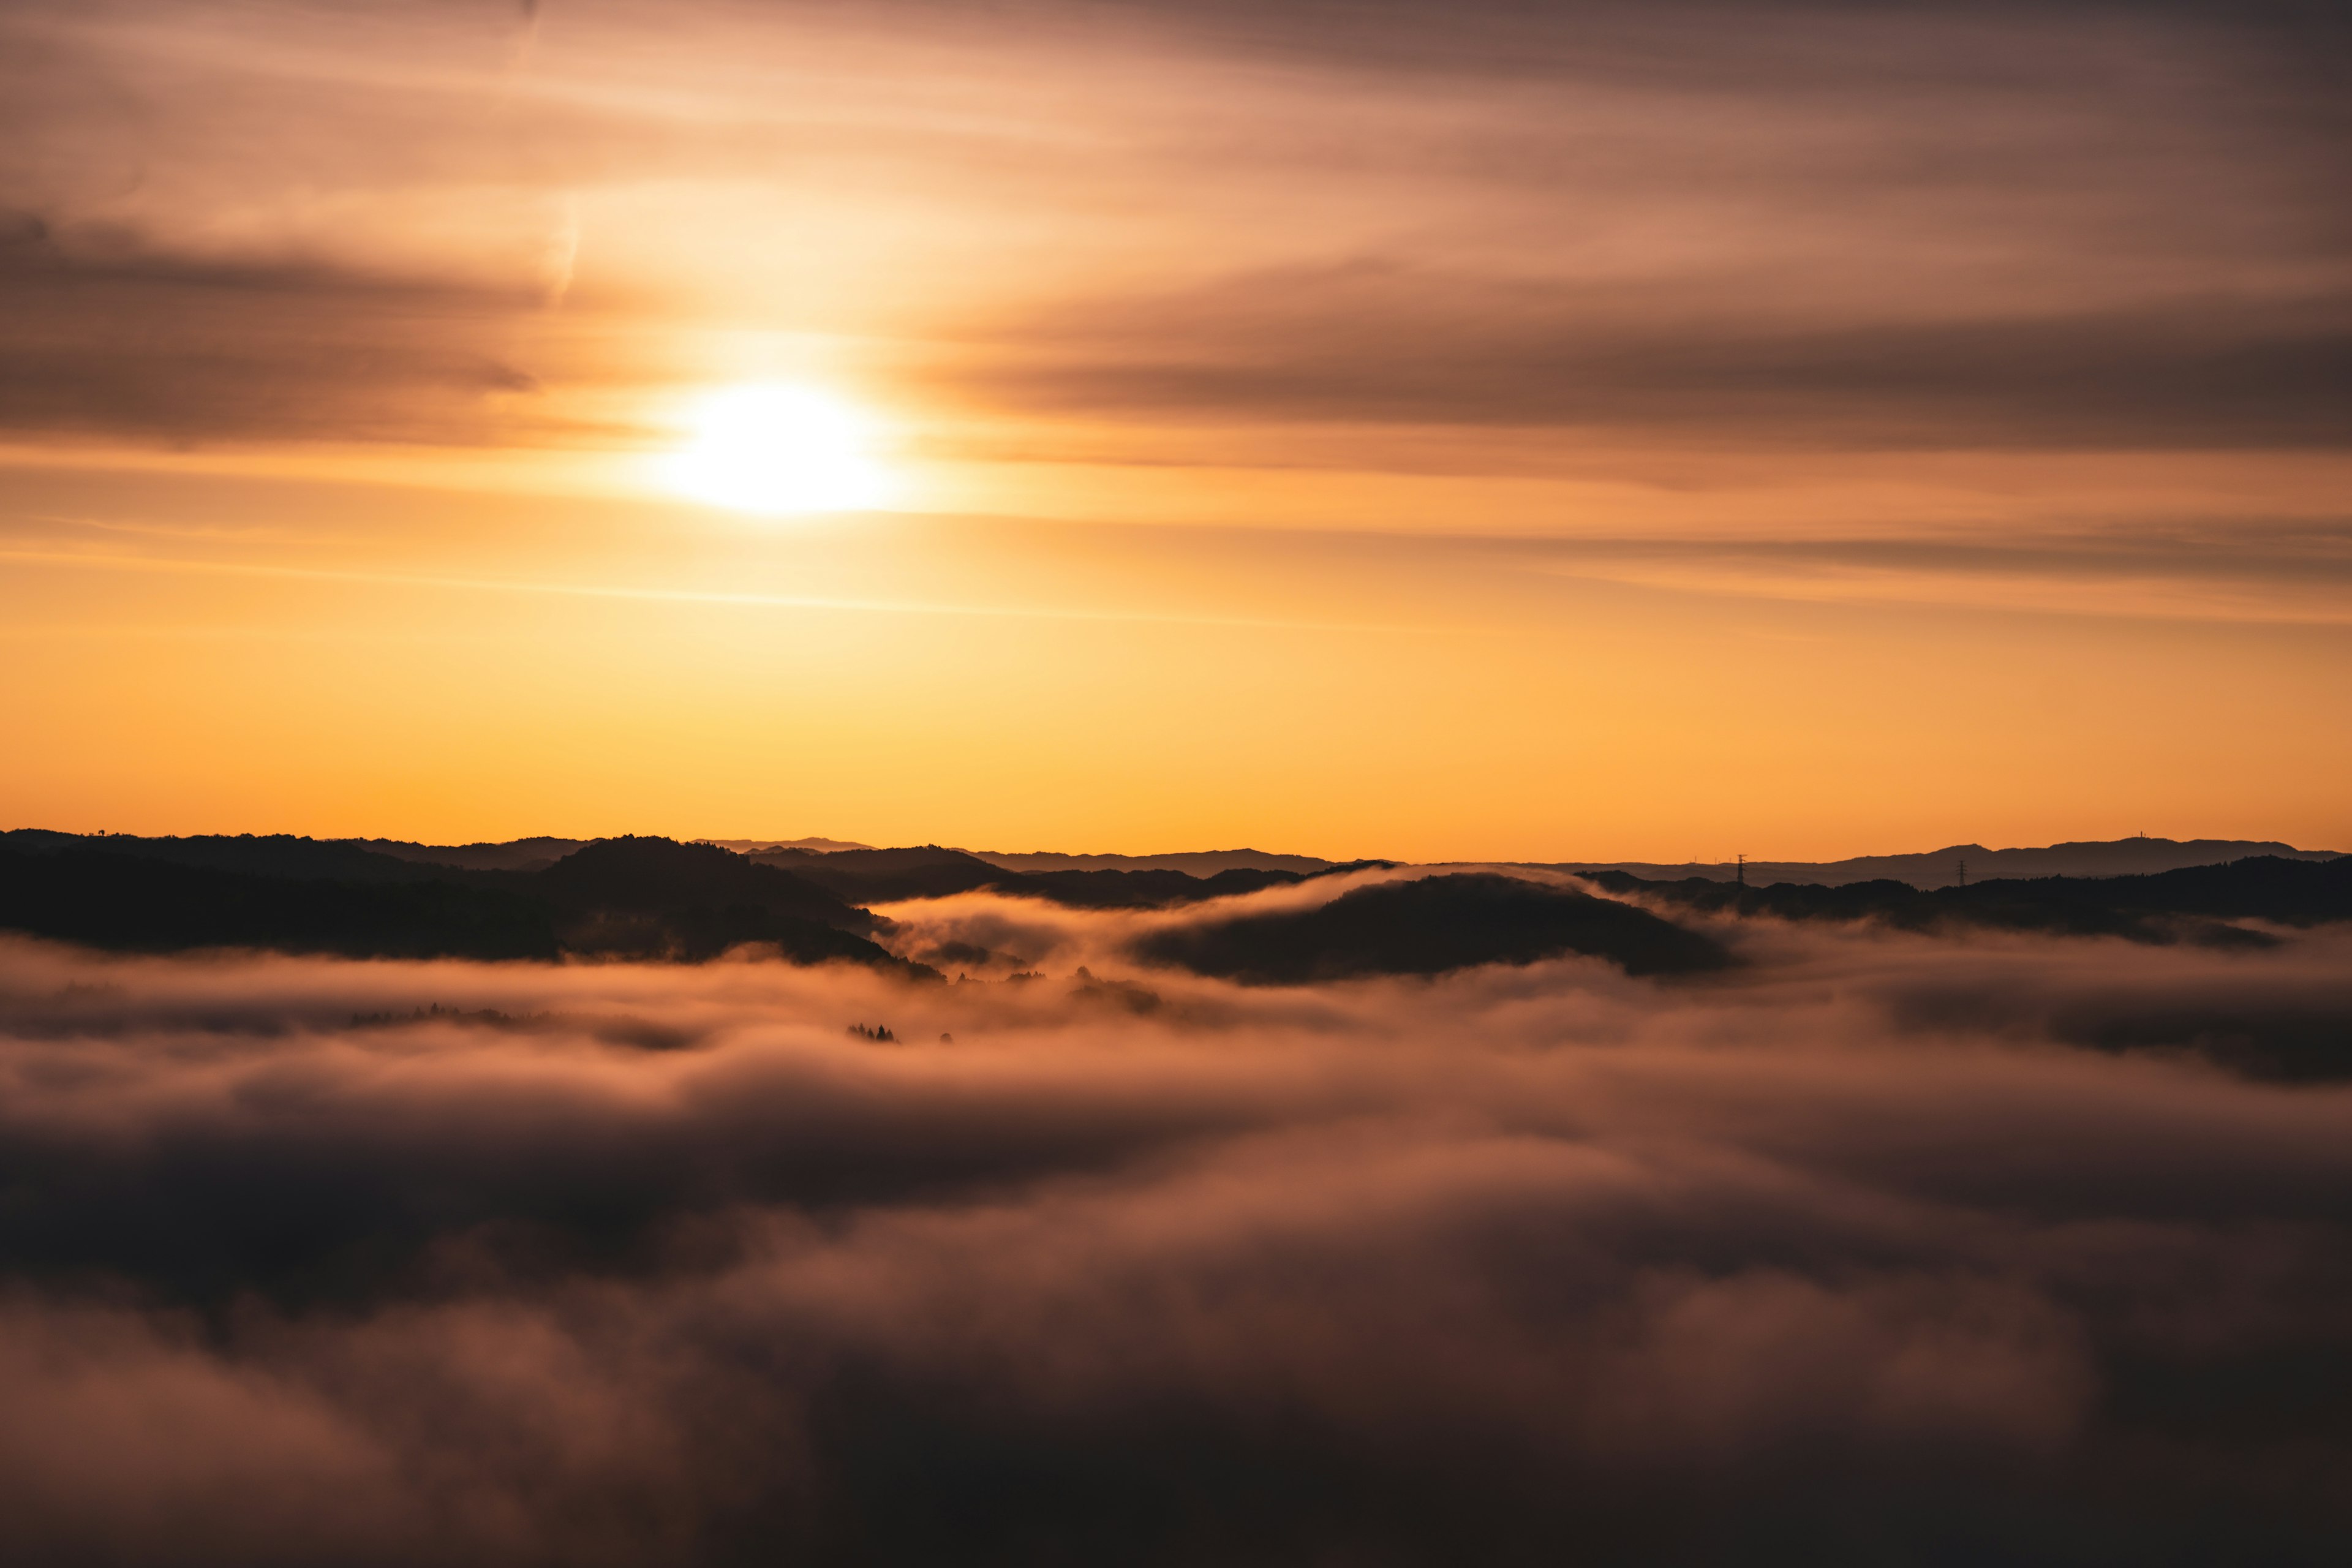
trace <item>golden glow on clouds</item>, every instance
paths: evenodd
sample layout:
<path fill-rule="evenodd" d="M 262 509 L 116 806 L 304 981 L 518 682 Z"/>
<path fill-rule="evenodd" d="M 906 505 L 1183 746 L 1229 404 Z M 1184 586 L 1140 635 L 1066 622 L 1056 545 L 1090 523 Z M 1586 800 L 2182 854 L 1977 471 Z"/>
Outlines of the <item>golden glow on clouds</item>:
<path fill-rule="evenodd" d="M 1041 0 L 1021 28 L 936 5 L 723 2 L 333 8 L 267 0 L 33 0 L 0 14 L 0 826 L 495 836 L 634 830 L 1137 851 L 1241 844 L 1343 855 L 1784 858 L 2168 830 L 2352 845 L 2352 732 L 2310 720 L 2352 705 L 2352 454 L 2326 369 L 2352 290 L 2341 229 L 2326 81 L 2301 117 L 2268 108 L 2289 80 L 2234 24 L 1950 15 L 1872 24 L 1789 6 L 1763 46 L 1676 7 L 1087 5 Z"/>
<path fill-rule="evenodd" d="M 900 488 L 879 457 L 879 424 L 867 413 L 829 391 L 808 385 L 770 383 L 738 385 L 709 394 L 698 401 L 689 415 L 690 439 L 665 465 L 667 483 L 678 495 L 711 505 L 766 516 L 869 510 L 887 503 Z"/>

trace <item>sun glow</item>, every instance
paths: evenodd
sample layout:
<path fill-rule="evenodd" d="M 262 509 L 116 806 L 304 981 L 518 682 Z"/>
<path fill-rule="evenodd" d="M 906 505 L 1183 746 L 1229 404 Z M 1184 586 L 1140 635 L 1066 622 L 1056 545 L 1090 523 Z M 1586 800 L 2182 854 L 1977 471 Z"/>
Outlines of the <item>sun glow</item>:
<path fill-rule="evenodd" d="M 866 412 L 825 391 L 801 384 L 759 384 L 726 388 L 705 396 L 689 413 L 690 442 L 669 459 L 667 477 L 670 487 L 687 497 L 718 506 L 764 515 L 862 510 L 882 505 L 895 490 L 893 477 L 877 457 L 879 427 Z"/>

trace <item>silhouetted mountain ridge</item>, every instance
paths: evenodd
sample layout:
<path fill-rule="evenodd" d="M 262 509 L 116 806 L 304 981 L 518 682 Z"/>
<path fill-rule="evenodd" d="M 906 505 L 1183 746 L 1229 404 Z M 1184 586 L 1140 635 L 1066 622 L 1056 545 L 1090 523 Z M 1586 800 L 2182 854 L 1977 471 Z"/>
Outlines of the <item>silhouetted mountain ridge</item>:
<path fill-rule="evenodd" d="M 370 882 L 425 881 L 444 875 L 436 866 L 373 850 L 353 841 L 320 840 L 289 835 L 208 835 L 150 837 L 119 835 L 82 836 L 34 829 L 0 832 L 0 852 L 38 855 L 74 851 L 142 859 L 265 877 Z"/>
<path fill-rule="evenodd" d="M 861 932 L 876 930 L 879 921 L 799 876 L 712 846 L 688 844 L 656 837 L 628 836 L 594 841 L 539 872 L 526 874 L 530 886 L 568 907 L 645 910 L 732 903 L 756 903 L 786 914 Z"/>
<path fill-rule="evenodd" d="M 595 841 L 541 871 L 470 870 L 417 865 L 340 844 L 279 837 L 186 841 L 7 835 L 34 852 L 0 845 L 0 927 L 113 950 L 162 951 L 231 946 L 389 957 L 551 958 L 562 954 L 700 961 L 746 943 L 766 943 L 797 963 L 845 960 L 922 976 L 934 972 L 899 961 L 868 938 L 884 922 L 807 881 L 717 847 L 640 837 Z M 200 862 L 241 857 L 251 870 Z M 305 875 L 321 866 L 357 875 Z"/>
<path fill-rule="evenodd" d="M 1297 984 L 1373 975 L 1428 975 L 1487 963 L 1523 964 L 1568 953 L 1604 957 L 1636 975 L 1685 974 L 1723 968 L 1731 959 L 1717 942 L 1629 904 L 1496 873 L 1457 873 L 1360 887 L 1317 907 L 1241 915 L 1222 922 L 1176 927 L 1154 933 L 1135 944 L 1139 958 L 1245 984 Z"/>
<path fill-rule="evenodd" d="M 1746 887 L 1703 879 L 1654 881 L 1616 871 L 1591 872 L 1585 879 L 1615 894 L 1642 896 L 1706 912 L 1798 920 L 1875 921 L 1902 929 L 1925 931 L 1967 927 L 2071 935 L 2111 935 L 2150 944 L 2190 941 L 2228 945 L 2262 945 L 2273 940 L 2261 931 L 2225 923 L 2246 919 L 2295 926 L 2352 918 L 2352 857 L 2323 861 L 2265 856 L 2144 876 L 1998 879 L 1926 890 L 1889 879 L 1830 886 L 1786 882 Z"/>
<path fill-rule="evenodd" d="M 787 870 L 852 901 L 873 904 L 986 890 L 1006 896 L 1039 898 L 1069 907 L 1108 909 L 1164 908 L 1240 894 L 1387 863 L 1322 864 L 1311 871 L 1236 867 L 1202 877 L 1177 869 L 1069 869 L 1014 872 L 968 852 L 930 845 L 896 848 L 818 852 L 782 849 L 754 853 L 750 858 Z"/>
<path fill-rule="evenodd" d="M 382 838 L 342 841 L 372 852 L 417 863 L 478 870 L 533 870 L 542 868 L 584 847 L 590 840 L 545 837 L 539 837 L 502 842 L 480 842 L 454 846 L 438 846 Z"/>
<path fill-rule="evenodd" d="M 1315 857 L 1244 849 L 1179 852 L 1154 855 L 1076 854 L 1040 851 L 1012 853 L 982 850 L 970 852 L 977 858 L 1008 870 L 1022 872 L 1173 870 L 1204 878 L 1230 869 L 1285 871 L 1307 875 L 1328 869 L 1339 863 Z"/>
<path fill-rule="evenodd" d="M 1919 888 L 1937 888 L 1967 881 L 2056 877 L 2099 878 L 2153 874 L 2263 856 L 2306 860 L 2334 859 L 2336 852 L 2305 850 L 2280 842 L 2204 839 L 2183 841 L 2137 837 L 2119 840 L 2067 842 L 2045 847 L 1991 849 L 1978 844 L 1956 845 L 1927 852 L 1853 858 L 1832 862 L 1748 861 L 1744 869 L 1731 862 L 1679 864 L 1584 861 L 1544 863 L 1544 868 L 1578 872 L 1618 871 L 1653 881 L 1706 880 L 1734 882 L 1743 876 L 1752 887 L 1784 882 L 1832 886 L 1890 879 Z"/>
<path fill-rule="evenodd" d="M 554 959 L 562 952 L 551 908 L 524 894 L 436 880 L 340 880 L 256 874 L 159 858 L 74 847 L 36 854 L 0 850 L 0 928 L 114 951 L 164 952 L 226 946 L 386 958 Z"/>
<path fill-rule="evenodd" d="M 1164 908 L 1253 892 L 1389 864 L 1385 862 L 1360 862 L 1327 866 L 1310 872 L 1236 866 L 1202 878 L 1169 868 L 1033 871 L 1003 887 L 1005 892 L 1044 898 L 1065 906 L 1101 909 Z"/>
<path fill-rule="evenodd" d="M 820 852 L 788 848 L 754 853 L 750 858 L 762 865 L 784 869 L 843 899 L 863 903 L 942 897 L 994 886 L 1007 877 L 1000 868 L 961 851 L 930 845 L 893 848 L 866 848 Z"/>
<path fill-rule="evenodd" d="M 0 835 L 0 926 L 101 947 L 152 951 L 212 946 L 255 946 L 361 956 L 536 958 L 570 954 L 693 961 L 760 942 L 797 962 L 845 960 L 920 974 L 871 940 L 891 928 L 863 906 L 981 891 L 1091 909 L 1170 909 L 1377 866 L 1229 867 L 1204 877 L 1169 868 L 1013 871 L 979 856 L 937 845 L 821 851 L 780 847 L 745 855 L 714 845 L 631 836 L 593 841 L 533 869 L 499 866 L 572 841 L 547 838 L 448 847 L 478 862 L 466 867 L 412 858 L 428 847 L 277 835 L 144 838 L 22 830 Z M 1453 872 L 1356 889 L 1317 907 L 1241 912 L 1159 932 L 1139 952 L 1155 961 L 1253 983 L 1286 984 L 1368 973 L 1423 973 L 1578 952 L 1605 957 L 1636 973 L 1688 973 L 1725 962 L 1714 941 L 1622 900 L 1628 896 L 1711 915 L 1874 921 L 1921 932 L 1983 929 L 2256 946 L 2277 939 L 2246 921 L 2284 926 L 2352 918 L 2352 859 L 2255 857 L 2142 876 L 1989 879 L 1927 890 L 1896 880 L 1742 886 L 1699 877 L 1652 881 L 1616 870 L 1587 874 L 1612 900 L 1501 872 Z"/>

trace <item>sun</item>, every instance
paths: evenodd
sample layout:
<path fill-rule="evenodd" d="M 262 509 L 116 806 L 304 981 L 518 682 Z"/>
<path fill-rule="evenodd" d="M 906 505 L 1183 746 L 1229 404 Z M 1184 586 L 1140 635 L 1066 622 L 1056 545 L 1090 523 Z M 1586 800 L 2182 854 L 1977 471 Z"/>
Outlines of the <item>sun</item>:
<path fill-rule="evenodd" d="M 880 431 L 876 421 L 861 408 L 823 389 L 796 384 L 751 384 L 713 391 L 694 405 L 688 416 L 689 442 L 668 459 L 667 480 L 677 492 L 709 504 L 764 515 L 866 510 L 884 504 L 895 489 L 891 475 L 877 455 Z"/>

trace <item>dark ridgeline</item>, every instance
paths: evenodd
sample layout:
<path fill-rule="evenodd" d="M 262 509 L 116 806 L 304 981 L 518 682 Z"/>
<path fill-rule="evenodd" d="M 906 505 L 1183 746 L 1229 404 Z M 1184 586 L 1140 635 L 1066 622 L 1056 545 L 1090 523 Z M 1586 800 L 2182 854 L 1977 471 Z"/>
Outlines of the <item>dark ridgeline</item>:
<path fill-rule="evenodd" d="M 1928 889 L 1886 879 L 1835 885 L 1782 882 L 1761 888 L 1696 878 L 1652 882 L 1618 870 L 1587 873 L 1584 879 L 1618 895 L 1636 895 L 1708 913 L 1805 921 L 1874 921 L 1922 933 L 1975 928 L 2069 936 L 2112 936 L 2144 943 L 2191 942 L 2225 946 L 2268 946 L 2278 940 L 2269 932 L 2227 922 L 2247 919 L 2296 926 L 2352 918 L 2352 856 L 2325 861 L 2254 857 L 2220 865 L 2201 866 L 2142 876 L 1984 880 Z"/>
<path fill-rule="evenodd" d="M 793 874 L 715 847 L 634 837 L 593 842 L 536 871 L 475 869 L 408 861 L 341 844 L 277 837 L 149 840 L 16 832 L 0 836 L 0 927 L 106 949 L 154 952 L 245 946 L 359 957 L 551 959 L 565 954 L 687 961 L 707 960 L 742 943 L 769 942 L 795 963 L 843 960 L 921 976 L 935 973 L 894 958 L 869 938 L 882 921 Z"/>
<path fill-rule="evenodd" d="M 694 963 L 747 944 L 768 944 L 793 963 L 846 961 L 924 977 L 937 971 L 894 957 L 872 939 L 888 927 L 863 905 L 982 891 L 1097 910 L 1174 909 L 1387 864 L 1365 861 L 1313 871 L 1234 867 L 1203 878 L 1170 868 L 1008 871 L 978 857 L 936 846 L 818 853 L 784 847 L 745 855 L 713 845 L 632 837 L 593 841 L 531 869 L 484 863 L 530 859 L 561 839 L 456 847 L 456 865 L 293 837 L 92 837 L 28 830 L 0 835 L 0 927 L 106 949 L 148 951 L 236 946 L 358 956 L 550 960 L 565 954 Z M 1308 909 L 1242 911 L 1159 930 L 1135 947 L 1138 959 L 1248 984 L 1291 984 L 1374 974 L 1429 975 L 1485 963 L 1525 963 L 1571 952 L 1604 958 L 1640 976 L 1700 973 L 1730 962 L 1723 944 L 1626 900 L 1718 917 L 1876 922 L 1930 934 L 1978 929 L 2248 948 L 2276 945 L 2278 936 L 2246 921 L 2291 925 L 2352 918 L 2352 858 L 2322 861 L 2262 857 L 2140 877 L 1989 880 L 1925 890 L 1899 881 L 1748 885 L 1701 879 L 1651 882 L 1617 870 L 1585 876 L 1612 898 L 1497 872 L 1452 873 L 1359 888 Z M 921 956 L 952 965 L 991 965 L 1001 956 L 950 942 Z"/>
<path fill-rule="evenodd" d="M 1063 868 L 1026 872 L 1008 869 L 971 853 L 933 845 L 903 848 L 867 848 L 823 853 L 789 849 L 757 852 L 751 858 L 788 870 L 855 902 L 868 903 L 944 897 L 982 889 L 1013 897 L 1032 897 L 1073 908 L 1141 909 L 1180 906 L 1390 864 L 1380 860 L 1322 865 L 1309 870 L 1233 867 L 1203 877 L 1175 868 Z"/>
<path fill-rule="evenodd" d="M 794 963 L 814 963 L 838 959 L 931 974 L 921 966 L 903 964 L 867 938 L 884 925 L 877 918 L 789 872 L 711 846 L 683 844 L 659 837 L 628 837 L 595 841 L 527 879 L 559 911 L 560 933 L 572 950 L 623 957 L 709 959 L 746 942 L 772 943 Z"/>
<path fill-rule="evenodd" d="M 431 865 L 475 869 L 539 870 L 586 846 L 591 840 L 538 837 L 506 842 L 441 846 L 377 838 L 344 841 L 362 849 L 401 859 Z"/>
<path fill-rule="evenodd" d="M 110 949 L 149 951 L 243 946 L 355 956 L 550 959 L 565 954 L 698 962 L 747 943 L 769 943 L 795 963 L 845 960 L 929 977 L 935 970 L 895 958 L 870 939 L 887 924 L 860 905 L 981 890 L 1089 909 L 1174 908 L 1384 865 L 1364 861 L 1308 871 L 1234 867 L 1202 878 L 1169 868 L 1008 871 L 972 856 L 935 846 L 817 853 L 786 848 L 743 855 L 714 846 L 634 837 L 594 841 L 530 871 L 482 866 L 563 841 L 461 847 L 459 866 L 378 853 L 355 843 L 289 837 L 89 838 L 33 831 L 0 835 L 0 927 Z M 1626 904 L 1492 873 L 1357 889 L 1319 909 L 1247 915 L 1161 934 L 1139 955 L 1200 973 L 1276 984 L 1372 973 L 1430 974 L 1483 963 L 1523 963 L 1571 952 L 1603 956 L 1638 974 L 1688 973 L 1726 962 L 1718 945 Z"/>
<path fill-rule="evenodd" d="M 855 849 L 827 852 L 786 848 L 755 852 L 750 859 L 787 871 L 850 901 L 866 903 L 942 897 L 994 887 L 1008 877 L 1002 869 L 963 852 L 933 845 L 909 847 Z"/>
<path fill-rule="evenodd" d="M 2068 842 L 2042 847 L 1993 849 L 1973 842 L 1926 852 L 1860 857 L 1828 862 L 1760 861 L 1744 856 L 1723 863 L 1566 862 L 1535 863 L 1545 868 L 1581 874 L 1619 871 L 1650 881 L 1708 880 L 1757 885 L 1783 882 L 1832 886 L 1889 880 L 1927 889 L 1975 879 L 2096 879 L 2149 875 L 2265 856 L 2310 861 L 2333 860 L 2335 852 L 2301 849 L 2283 842 L 2218 839 L 2175 840 L 2141 836 L 2117 840 Z"/>
<path fill-rule="evenodd" d="M 1316 908 L 1260 913 L 1156 932 L 1137 945 L 1140 957 L 1244 984 L 1296 984 L 1376 974 L 1428 975 L 1481 963 L 1527 963 L 1568 953 L 1603 957 L 1639 975 L 1685 974 L 1720 969 L 1731 961 L 1718 942 L 1626 903 L 1494 873 L 1440 875 L 1357 889 Z"/>
<path fill-rule="evenodd" d="M 0 853 L 44 854 L 77 851 L 269 878 L 373 883 L 446 879 L 453 862 L 424 862 L 414 858 L 377 852 L 352 841 L 320 840 L 289 835 L 216 835 L 152 837 L 115 835 L 81 836 L 35 829 L 0 833 Z"/>
<path fill-rule="evenodd" d="M 1096 853 L 973 851 L 979 858 L 1009 871 L 1023 873 L 1115 870 L 1176 870 L 1202 879 L 1229 869 L 1288 871 L 1305 875 L 1328 870 L 1341 864 L 1315 857 L 1244 848 L 1135 855 Z"/>
<path fill-rule="evenodd" d="M 595 841 L 543 870 L 527 875 L 529 883 L 566 909 L 654 913 L 697 907 L 759 906 L 774 913 L 862 934 L 880 928 L 879 920 L 797 876 L 713 847 L 633 836 Z"/>
<path fill-rule="evenodd" d="M 342 879 L 239 871 L 100 849 L 77 847 L 39 853 L 0 850 L 0 927 L 108 950 L 160 952 L 214 947 L 254 948 L 356 957 L 515 959 L 553 959 L 562 953 L 552 908 L 522 893 L 435 879 L 380 877 Z"/>
<path fill-rule="evenodd" d="M 1171 907 L 1255 891 L 1390 864 L 1367 861 L 1339 864 L 1311 873 L 1237 867 L 1202 877 L 1167 868 L 1038 871 L 1021 875 L 1018 884 L 1004 890 L 1044 898 L 1071 907 L 1103 909 L 1141 909 Z"/>
<path fill-rule="evenodd" d="M 1063 870 L 1024 875 L 940 846 L 820 853 L 787 848 L 741 854 L 715 846 L 632 836 L 586 843 L 550 838 L 442 847 L 388 841 L 316 840 L 287 835 L 143 837 L 20 830 L 0 834 L 0 927 L 102 948 L 147 952 L 226 946 L 383 957 L 552 958 L 562 954 L 697 961 L 748 942 L 772 943 L 795 963 L 845 960 L 887 967 L 900 964 L 869 939 L 887 924 L 861 906 L 983 889 L 1082 908 L 1139 909 L 1189 904 L 1361 868 L 1351 864 L 1311 872 L 1237 868 L 1200 879 L 1176 870 Z"/>

